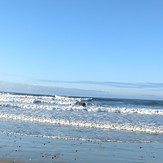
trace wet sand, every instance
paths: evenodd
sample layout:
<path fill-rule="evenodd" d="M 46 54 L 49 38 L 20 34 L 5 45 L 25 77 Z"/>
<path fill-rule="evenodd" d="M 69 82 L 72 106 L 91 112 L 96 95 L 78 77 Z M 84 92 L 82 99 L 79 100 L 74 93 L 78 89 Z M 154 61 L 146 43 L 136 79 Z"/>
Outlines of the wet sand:
<path fill-rule="evenodd" d="M 74 140 L 64 140 L 43 138 L 39 137 L 35 137 L 16 135 L 0 134 L 0 163 L 55 163 L 92 163 L 150 163 L 163 163 L 163 143 L 132 143 L 110 142 L 90 142 Z"/>

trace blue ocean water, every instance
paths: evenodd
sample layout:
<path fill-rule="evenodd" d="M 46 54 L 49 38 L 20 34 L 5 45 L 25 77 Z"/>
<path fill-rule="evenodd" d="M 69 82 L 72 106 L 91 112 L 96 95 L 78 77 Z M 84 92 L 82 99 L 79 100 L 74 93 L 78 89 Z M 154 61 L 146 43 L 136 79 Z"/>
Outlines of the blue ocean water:
<path fill-rule="evenodd" d="M 91 141 L 102 142 L 141 142 L 145 143 L 152 142 L 156 142 L 163 143 L 163 101 L 151 100 L 120 99 L 104 98 L 78 97 L 58 96 L 36 95 L 23 94 L 5 93 L 0 93 L 0 133 L 11 134 L 25 135 L 37 137 L 42 137 L 58 139 Z"/>

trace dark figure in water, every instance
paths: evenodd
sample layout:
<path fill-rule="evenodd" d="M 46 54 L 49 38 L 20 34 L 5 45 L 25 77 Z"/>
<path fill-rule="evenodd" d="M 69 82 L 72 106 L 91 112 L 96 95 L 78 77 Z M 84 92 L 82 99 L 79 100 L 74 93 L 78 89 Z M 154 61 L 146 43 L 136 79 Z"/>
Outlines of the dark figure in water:
<path fill-rule="evenodd" d="M 86 103 L 82 102 L 76 102 L 76 106 L 77 105 L 81 106 L 86 107 Z"/>
<path fill-rule="evenodd" d="M 83 102 L 82 105 L 84 107 L 86 107 L 86 103 Z"/>

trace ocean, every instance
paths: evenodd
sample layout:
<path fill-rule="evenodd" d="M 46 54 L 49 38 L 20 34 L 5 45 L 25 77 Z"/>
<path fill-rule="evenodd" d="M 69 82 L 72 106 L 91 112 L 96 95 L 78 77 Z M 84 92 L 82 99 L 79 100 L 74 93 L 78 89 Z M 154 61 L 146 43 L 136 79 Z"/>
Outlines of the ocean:
<path fill-rule="evenodd" d="M 37 95 L 27 94 L 5 93 L 1 92 L 0 95 L 0 133 L 11 135 L 21 135 L 35 137 L 35 138 L 40 137 L 55 139 L 76 140 L 98 142 L 128 142 L 135 143 L 133 142 L 147 143 L 154 142 L 163 143 L 163 101 L 153 100 L 126 99 L 104 98 L 78 97 L 59 96 Z"/>

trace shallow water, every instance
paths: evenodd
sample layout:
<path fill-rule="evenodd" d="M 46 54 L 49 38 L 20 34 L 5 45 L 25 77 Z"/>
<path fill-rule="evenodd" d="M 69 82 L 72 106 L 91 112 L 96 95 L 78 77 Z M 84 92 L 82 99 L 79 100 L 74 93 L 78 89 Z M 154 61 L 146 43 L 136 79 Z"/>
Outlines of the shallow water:
<path fill-rule="evenodd" d="M 58 96 L 36 95 L 17 94 L 7 93 L 0 93 L 0 132 L 7 134 L 15 134 L 32 136 L 52 138 L 58 139 L 79 140 L 87 141 L 110 142 L 163 142 L 163 101 L 145 100 L 110 99 L 96 98 L 70 97 Z"/>

